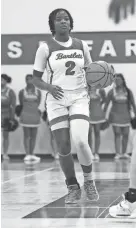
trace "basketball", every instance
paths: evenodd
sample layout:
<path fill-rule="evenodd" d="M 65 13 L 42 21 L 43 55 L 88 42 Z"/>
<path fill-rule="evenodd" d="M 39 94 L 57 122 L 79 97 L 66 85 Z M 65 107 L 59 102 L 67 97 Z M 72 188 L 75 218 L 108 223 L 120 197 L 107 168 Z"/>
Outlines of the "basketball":
<path fill-rule="evenodd" d="M 86 73 L 86 77 L 88 85 L 93 86 L 99 88 L 105 88 L 109 86 L 113 83 L 114 79 L 114 70 L 113 66 L 107 63 L 107 62 L 102 61 L 99 61 L 91 63 L 89 67 L 87 68 Z"/>

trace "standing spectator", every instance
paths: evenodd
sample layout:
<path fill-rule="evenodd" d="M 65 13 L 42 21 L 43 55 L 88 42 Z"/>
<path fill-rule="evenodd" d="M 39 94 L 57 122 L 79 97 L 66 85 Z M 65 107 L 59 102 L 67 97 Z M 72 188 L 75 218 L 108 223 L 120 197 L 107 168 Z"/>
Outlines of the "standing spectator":
<path fill-rule="evenodd" d="M 26 74 L 26 88 L 22 89 L 19 93 L 19 100 L 20 104 L 22 107 L 22 111 L 20 117 L 20 124 L 22 125 L 24 134 L 24 146 L 26 154 L 25 159 L 24 157 L 24 162 L 29 164 L 33 163 L 37 163 L 40 162 L 40 158 L 36 156 L 33 154 L 35 147 L 37 136 L 37 130 L 39 126 L 40 122 L 40 111 L 38 108 L 40 104 L 41 100 L 41 92 L 37 88 L 36 89 L 32 83 L 32 75 L 28 74 L 27 76 Z"/>
<path fill-rule="evenodd" d="M 9 119 L 12 121 L 13 120 L 15 115 L 16 97 L 14 91 L 10 88 L 8 86 L 9 82 L 10 84 L 12 80 L 8 75 L 4 74 L 2 74 L 1 77 L 1 125 L 3 126 L 4 119 L 8 118 Z M 2 129 L 3 133 L 3 159 L 9 159 L 8 153 L 9 143 L 9 131 L 4 129 Z"/>
<path fill-rule="evenodd" d="M 116 153 L 115 160 L 117 160 L 121 158 L 121 157 L 128 158 L 129 158 L 129 156 L 126 152 L 128 143 L 129 131 L 130 124 L 131 118 L 131 111 L 132 107 L 136 117 L 136 107 L 132 91 L 127 87 L 124 77 L 122 74 L 116 74 L 115 85 L 115 87 L 111 90 L 109 92 L 107 97 L 107 101 L 105 106 L 104 109 L 106 112 L 110 102 L 112 102 L 112 107 L 109 116 L 109 121 L 112 125 L 115 138 L 115 149 Z M 121 151 L 121 145 L 122 147 L 122 154 Z"/>

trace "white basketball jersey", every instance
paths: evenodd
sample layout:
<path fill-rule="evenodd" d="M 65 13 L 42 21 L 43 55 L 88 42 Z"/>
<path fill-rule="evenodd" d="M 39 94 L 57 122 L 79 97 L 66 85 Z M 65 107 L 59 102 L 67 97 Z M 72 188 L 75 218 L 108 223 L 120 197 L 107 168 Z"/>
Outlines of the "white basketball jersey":
<path fill-rule="evenodd" d="M 77 89 L 84 88 L 88 85 L 86 85 L 85 71 L 84 69 L 86 65 L 85 62 L 83 42 L 82 41 L 75 38 L 71 38 L 72 41 L 70 46 L 66 47 L 62 45 L 58 42 L 52 38 L 46 43 L 48 46 L 49 52 L 47 58 L 46 66 L 48 82 L 49 83 L 60 86 L 62 89 L 67 90 L 73 90 Z M 91 59 L 90 54 L 88 49 L 88 54 L 89 56 L 87 60 L 89 65 L 91 63 Z M 39 71 L 39 67 L 37 66 L 38 61 L 35 61 L 34 69 Z"/>

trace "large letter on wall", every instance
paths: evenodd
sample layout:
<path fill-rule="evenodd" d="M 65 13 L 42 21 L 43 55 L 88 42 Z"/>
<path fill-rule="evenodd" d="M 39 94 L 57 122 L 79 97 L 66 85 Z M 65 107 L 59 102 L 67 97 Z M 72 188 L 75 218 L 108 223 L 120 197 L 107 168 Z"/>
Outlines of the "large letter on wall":
<path fill-rule="evenodd" d="M 84 41 L 88 44 L 89 50 L 90 52 L 92 50 L 93 40 L 86 40 Z"/>
<path fill-rule="evenodd" d="M 23 45 L 19 42 L 17 41 L 13 41 L 8 44 L 8 49 L 11 50 L 7 53 L 10 58 L 20 58 L 22 54 L 22 49 L 20 47 Z"/>
<path fill-rule="evenodd" d="M 127 40 L 125 41 L 126 45 L 126 56 L 132 56 L 133 54 L 136 55 L 136 40 Z"/>
<path fill-rule="evenodd" d="M 111 40 L 105 40 L 100 53 L 100 57 L 103 57 L 107 55 L 112 55 L 110 56 L 116 57 L 117 55 Z"/>

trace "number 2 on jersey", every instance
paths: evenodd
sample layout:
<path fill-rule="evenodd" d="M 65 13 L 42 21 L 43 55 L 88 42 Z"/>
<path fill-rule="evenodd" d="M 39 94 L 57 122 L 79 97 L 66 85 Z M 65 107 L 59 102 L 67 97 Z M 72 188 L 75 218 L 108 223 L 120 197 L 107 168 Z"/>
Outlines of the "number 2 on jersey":
<path fill-rule="evenodd" d="M 76 65 L 74 61 L 68 61 L 68 63 L 67 61 L 65 65 L 68 69 L 66 71 L 66 75 L 74 75 L 75 73 L 75 71 L 73 70 Z"/>

